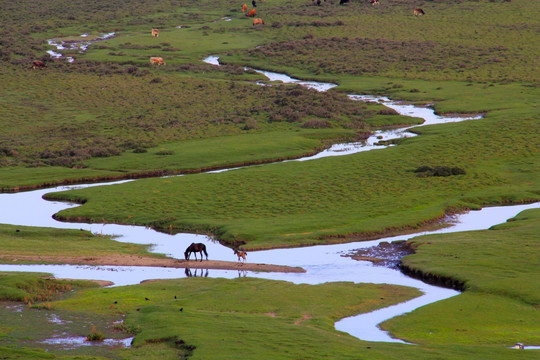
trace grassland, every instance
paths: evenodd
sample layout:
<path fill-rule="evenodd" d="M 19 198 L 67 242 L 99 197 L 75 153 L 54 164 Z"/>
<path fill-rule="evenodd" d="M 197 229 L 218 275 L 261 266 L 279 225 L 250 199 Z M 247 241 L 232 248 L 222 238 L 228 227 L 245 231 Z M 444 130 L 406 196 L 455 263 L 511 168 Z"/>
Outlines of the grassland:
<path fill-rule="evenodd" d="M 59 218 L 132 223 L 215 234 L 223 243 L 261 248 L 347 241 L 418 229 L 452 212 L 494 204 L 536 201 L 540 198 L 538 96 L 538 2 L 530 1 L 384 1 L 376 8 L 361 0 L 340 6 L 331 0 L 319 7 L 308 1 L 259 1 L 258 12 L 268 25 L 254 28 L 234 1 L 46 1 L 0 2 L 1 35 L 0 52 L 0 189 L 7 191 L 63 183 L 200 171 L 204 169 L 266 162 L 310 153 L 340 139 L 355 139 L 374 129 L 401 124 L 415 124 L 419 121 L 385 113 L 379 106 L 354 103 L 339 92 L 375 93 L 422 104 L 431 103 L 439 113 L 486 113 L 485 119 L 416 129 L 421 136 L 403 141 L 398 147 L 352 156 L 300 163 L 286 163 L 216 174 L 198 174 L 179 178 L 151 179 L 118 186 L 53 195 L 86 202 L 84 206 L 61 213 Z M 242 358 L 321 358 L 320 353 L 335 359 L 471 359 L 536 359 L 536 352 L 503 349 L 515 341 L 538 342 L 538 290 L 529 279 L 537 277 L 537 215 L 484 232 L 436 238 L 406 262 L 421 271 L 464 281 L 469 289 L 462 295 L 385 324 L 394 333 L 421 345 L 417 346 L 366 343 L 334 331 L 330 326 L 336 318 L 390 304 L 389 296 L 405 290 L 343 283 L 311 287 L 244 279 L 235 280 L 193 279 L 146 284 L 135 287 L 77 292 L 77 298 L 56 305 L 106 316 L 126 313 L 126 330 L 140 329 L 135 348 L 119 352 L 50 353 L 0 345 L 0 356 L 8 358 L 71 358 L 75 356 L 114 358 L 230 358 L 242 353 Z M 288 86 L 257 86 L 260 75 L 242 69 L 245 65 L 288 73 L 297 77 L 337 82 L 340 86 L 326 94 Z M 115 38 L 92 44 L 87 52 L 65 51 L 75 62 L 52 61 L 45 51 L 51 49 L 46 40 L 77 40 L 83 32 L 95 37 L 115 31 Z M 421 166 L 457 166 L 466 174 L 446 177 L 417 177 L 413 170 Z M 80 251 L 140 251 L 95 243 L 91 238 Z M 216 67 L 199 62 L 202 58 L 216 53 L 227 66 Z M 168 66 L 152 69 L 148 56 L 163 56 Z M 48 67 L 40 71 L 29 69 L 32 59 L 47 60 Z M 66 233 L 58 241 L 65 244 L 90 235 Z M 427 13 L 423 18 L 412 17 L 412 8 L 420 5 Z M 185 311 L 180 312 L 172 295 L 181 296 Z M 15 286 L 3 283 L 1 294 L 11 293 Z M 305 315 L 302 309 L 311 309 L 310 319 L 294 324 Z M 160 38 L 151 38 L 150 28 L 160 28 Z M 0 343 L 10 330 L 1 323 Z M 127 304 L 110 308 L 122 295 Z M 515 252 L 525 244 L 530 256 Z"/>
<path fill-rule="evenodd" d="M 107 358 L 153 358 L 172 359 L 193 354 L 194 358 L 230 358 L 232 353 L 247 359 L 267 357 L 270 351 L 280 353 L 279 358 L 294 358 L 304 351 L 308 351 L 305 356 L 315 358 L 321 354 L 341 353 L 344 346 L 349 354 L 362 347 L 353 337 L 334 331 L 333 322 L 342 317 L 398 302 L 418 295 L 416 290 L 400 287 L 367 284 L 333 283 L 314 286 L 245 278 L 234 280 L 203 278 L 190 278 L 181 280 L 152 282 L 137 286 L 79 291 L 60 301 L 50 301 L 43 311 L 53 314 L 59 314 L 76 322 L 78 316 L 83 321 L 94 321 L 106 337 L 125 337 L 136 334 L 132 349 L 108 351 Z M 20 336 L 21 329 L 4 325 L 0 329 L 4 335 L 0 337 L 0 353 L 15 357 L 17 352 L 11 352 L 1 347 L 7 342 L 13 345 L 25 343 L 26 339 L 52 335 L 41 332 L 41 324 L 34 323 L 33 329 L 27 328 L 26 336 Z M 20 276 L 3 274 L 0 278 L 3 284 L 1 297 L 5 297 L 8 290 L 19 291 L 23 285 Z M 41 280 L 37 275 L 24 275 L 24 286 L 31 289 L 44 282 L 65 283 L 54 280 Z M 122 325 L 115 327 L 124 334 L 114 334 L 111 319 L 118 319 L 125 315 Z M 85 355 L 96 352 L 87 348 L 63 353 Z M 78 331 L 89 331 L 87 324 Z M 83 337 L 85 333 L 68 334 Z M 292 346 L 291 341 L 298 341 L 298 346 Z M 209 331 L 208 326 L 215 327 L 215 331 Z M 261 342 L 261 336 L 267 339 Z"/>
<path fill-rule="evenodd" d="M 418 270 L 425 274 L 455 279 L 464 283 L 466 290 L 462 295 L 427 306 L 403 317 L 390 320 L 382 325 L 393 333 L 415 343 L 446 344 L 458 343 L 467 344 L 489 344 L 498 343 L 510 346 L 517 342 L 532 344 L 540 343 L 539 332 L 539 316 L 538 305 L 540 301 L 538 290 L 538 277 L 540 245 L 538 240 L 540 210 L 534 209 L 523 212 L 509 222 L 492 227 L 490 230 L 418 237 L 410 241 L 416 248 L 416 253 L 403 259 L 404 265 L 413 271 Z M 427 319 L 435 316 L 441 318 L 440 322 L 428 324 Z"/>
<path fill-rule="evenodd" d="M 46 263 L 38 257 L 48 258 L 52 257 L 65 258 L 96 258 L 113 255 L 121 255 L 142 256 L 156 258 L 162 258 L 163 256 L 147 253 L 147 246 L 114 241 L 110 235 L 93 234 L 89 231 L 77 230 L 30 227 L 0 224 L 0 246 L 3 250 L 0 255 L 3 263 L 21 263 L 17 261 L 29 257 L 34 258 L 33 262 Z"/>
<path fill-rule="evenodd" d="M 403 142 L 398 147 L 351 156 L 242 169 L 218 174 L 201 174 L 178 178 L 148 179 L 103 189 L 91 188 L 66 193 L 48 194 L 48 198 L 73 200 L 86 203 L 83 206 L 63 211 L 56 215 L 59 219 L 100 221 L 103 217 L 110 222 L 129 223 L 134 222 L 161 228 L 173 227 L 179 231 L 187 230 L 212 233 L 228 244 L 242 244 L 247 248 L 263 248 L 342 241 L 400 231 L 416 229 L 443 217 L 446 213 L 491 204 L 528 202 L 537 199 L 538 173 L 533 170 L 538 168 L 537 146 L 530 142 L 530 128 L 536 126 L 534 120 L 522 120 L 518 126 L 507 113 L 469 122 L 421 129 L 422 135 Z M 466 170 L 466 174 L 446 177 L 418 177 L 414 170 L 423 165 L 457 166 Z M 513 136 L 499 132 L 502 127 Z"/>

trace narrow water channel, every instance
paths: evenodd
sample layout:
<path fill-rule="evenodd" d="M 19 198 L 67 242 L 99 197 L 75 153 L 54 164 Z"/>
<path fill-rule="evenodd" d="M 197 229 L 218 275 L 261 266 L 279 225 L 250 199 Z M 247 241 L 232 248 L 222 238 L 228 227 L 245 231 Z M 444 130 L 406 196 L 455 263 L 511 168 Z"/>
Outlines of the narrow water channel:
<path fill-rule="evenodd" d="M 420 289 L 425 294 L 407 302 L 372 312 L 344 319 L 336 323 L 336 329 L 347 332 L 362 340 L 371 341 L 404 342 L 391 337 L 376 326 L 383 321 L 411 311 L 419 307 L 457 295 L 457 291 L 429 285 L 404 275 L 399 271 L 373 265 L 369 262 L 357 261 L 343 255 L 355 249 L 371 247 L 385 241 L 405 240 L 420 234 L 478 230 L 482 230 L 503 222 L 526 209 L 540 207 L 540 203 L 528 205 L 493 207 L 457 216 L 452 219 L 453 226 L 431 232 L 380 239 L 375 241 L 251 252 L 247 255 L 250 262 L 304 267 L 307 273 L 267 273 L 247 272 L 248 276 L 276 280 L 283 280 L 295 283 L 316 284 L 339 281 L 350 281 L 356 283 L 370 283 L 403 285 Z M 107 224 L 63 223 L 53 219 L 52 215 L 61 210 L 78 205 L 42 200 L 44 193 L 94 186 L 113 186 L 121 182 L 67 186 L 17 193 L 0 194 L 0 223 L 30 226 L 83 229 L 98 233 L 116 235 L 117 241 L 141 244 L 152 244 L 151 251 L 165 254 L 174 258 L 183 258 L 183 250 L 193 242 L 205 242 L 211 260 L 236 261 L 232 250 L 203 235 L 187 234 L 168 235 L 144 227 Z M 184 269 L 114 266 L 38 265 L 0 265 L 0 271 L 46 272 L 60 278 L 105 280 L 113 282 L 115 286 L 139 284 L 142 280 L 180 278 L 194 274 Z M 435 115 L 432 109 L 400 104 L 383 97 L 369 97 L 350 94 L 351 99 L 380 102 L 404 115 L 425 118 L 424 125 L 454 121 L 462 121 L 474 118 L 446 118 Z M 365 143 L 339 144 L 314 156 L 295 160 L 302 161 L 328 156 L 346 155 L 358 152 L 384 148 L 376 144 L 376 140 L 414 135 L 403 129 L 378 133 L 374 139 Z M 233 278 L 246 275 L 235 270 L 199 270 L 194 275 L 227 278 Z M 260 71 L 270 79 L 290 82 L 305 83 L 284 75 Z M 312 87 L 324 91 L 336 85 L 307 82 Z M 217 62 L 217 57 L 205 59 L 209 63 Z"/>

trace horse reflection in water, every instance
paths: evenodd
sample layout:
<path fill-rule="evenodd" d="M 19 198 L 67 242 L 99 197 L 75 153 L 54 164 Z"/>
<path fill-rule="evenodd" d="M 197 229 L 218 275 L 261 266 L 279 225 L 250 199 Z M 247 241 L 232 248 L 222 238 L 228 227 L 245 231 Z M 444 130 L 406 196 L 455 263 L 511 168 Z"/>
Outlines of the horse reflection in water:
<path fill-rule="evenodd" d="M 206 249 L 206 245 L 202 243 L 193 243 L 186 249 L 185 254 L 185 260 L 189 260 L 191 253 L 193 253 L 195 257 L 195 260 L 197 260 L 196 253 L 200 253 L 201 259 L 200 261 L 202 262 L 202 254 L 204 253 L 206 257 L 206 260 L 208 260 L 208 255 Z"/>
<path fill-rule="evenodd" d="M 186 277 L 208 277 L 209 273 L 209 271 L 208 269 L 194 269 L 193 273 L 190 268 L 185 268 L 185 273 Z M 200 274 L 197 272 L 200 270 Z"/>

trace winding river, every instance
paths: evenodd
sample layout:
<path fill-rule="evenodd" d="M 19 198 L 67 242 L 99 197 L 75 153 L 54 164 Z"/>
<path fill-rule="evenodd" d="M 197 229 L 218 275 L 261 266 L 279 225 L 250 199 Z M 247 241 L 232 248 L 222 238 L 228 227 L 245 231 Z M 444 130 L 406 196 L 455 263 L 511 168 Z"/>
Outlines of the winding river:
<path fill-rule="evenodd" d="M 385 238 L 374 241 L 250 252 L 248 256 L 249 262 L 303 267 L 307 273 L 269 273 L 247 272 L 248 276 L 267 279 L 288 281 L 298 284 L 316 284 L 339 281 L 350 281 L 356 283 L 379 283 L 401 285 L 420 289 L 424 295 L 409 301 L 372 312 L 340 320 L 335 325 L 337 330 L 347 332 L 364 341 L 404 342 L 390 336 L 377 325 L 386 320 L 411 311 L 419 307 L 457 295 L 457 291 L 433 286 L 407 276 L 396 270 L 373 265 L 369 262 L 357 261 L 343 255 L 355 249 L 370 247 L 384 241 L 406 240 L 416 235 L 474 230 L 482 230 L 503 222 L 526 209 L 540 207 L 540 202 L 535 204 L 487 208 L 453 217 L 448 223 L 453 225 L 436 231 Z M 93 186 L 113 186 L 127 181 L 108 183 L 65 186 L 18 193 L 0 193 L 0 223 L 30 226 L 83 229 L 98 233 L 117 235 L 117 241 L 151 245 L 150 251 L 162 253 L 174 258 L 183 258 L 183 249 L 193 242 L 202 242 L 206 244 L 210 256 L 213 260 L 236 261 L 231 249 L 223 246 L 206 236 L 183 233 L 172 235 L 157 232 L 146 227 L 109 224 L 65 223 L 54 220 L 51 216 L 60 210 L 79 205 L 60 202 L 45 201 L 41 197 L 46 193 Z M 52 265 L 0 265 L 0 271 L 45 272 L 59 278 L 110 280 L 116 286 L 138 284 L 143 280 L 179 278 L 187 276 L 185 269 L 148 267 Z M 377 132 L 365 142 L 346 144 L 338 144 L 316 155 L 292 161 L 306 161 L 328 156 L 346 155 L 386 147 L 377 145 L 378 141 L 415 135 L 403 129 Z M 438 117 L 431 108 L 421 108 L 394 102 L 384 97 L 350 95 L 351 99 L 379 102 L 403 115 L 425 118 L 424 125 L 467 120 L 475 118 Z M 273 81 L 295 82 L 323 91 L 336 85 L 301 81 L 282 74 L 259 71 Z M 194 275 L 228 278 L 247 275 L 236 270 L 199 270 Z M 218 65 L 217 57 L 209 57 L 204 61 Z"/>

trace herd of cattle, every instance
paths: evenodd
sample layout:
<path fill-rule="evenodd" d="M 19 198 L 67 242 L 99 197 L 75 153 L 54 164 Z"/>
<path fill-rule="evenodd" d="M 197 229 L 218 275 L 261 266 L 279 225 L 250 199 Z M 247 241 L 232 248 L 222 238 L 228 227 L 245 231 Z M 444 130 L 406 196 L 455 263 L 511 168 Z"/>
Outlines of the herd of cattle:
<path fill-rule="evenodd" d="M 241 8 L 243 13 L 248 17 L 253 17 L 252 26 L 261 25 L 266 25 L 262 18 L 255 18 L 257 13 L 255 8 L 257 5 L 255 0 L 252 0 L 252 4 L 253 8 L 248 11 L 248 8 L 247 4 L 243 4 Z M 150 64 L 152 65 L 156 64 L 157 66 L 166 65 L 162 57 L 150 57 Z M 37 60 L 32 61 L 32 69 L 42 69 L 48 67 L 43 61 Z M 413 16 L 420 16 L 425 15 L 425 11 L 420 8 L 415 8 L 413 12 Z M 159 37 L 159 29 L 152 29 L 151 32 L 152 37 Z M 370 0 L 370 4 L 373 6 L 380 4 L 379 0 Z M 340 0 L 340 5 L 348 2 L 351 0 Z M 311 0 L 314 1 L 320 6 L 322 0 Z M 263 2 L 266 0 L 262 0 Z"/>

